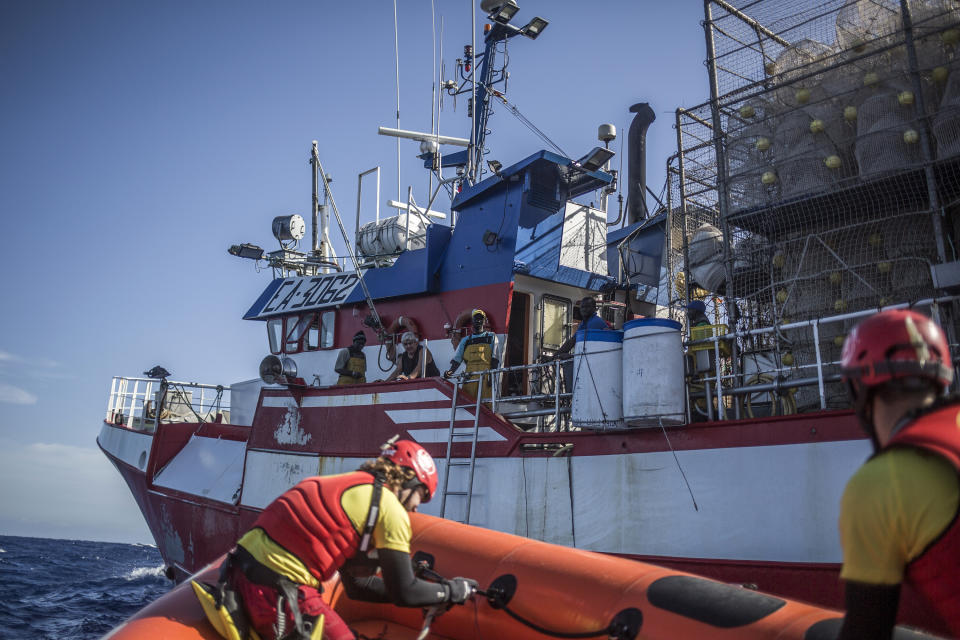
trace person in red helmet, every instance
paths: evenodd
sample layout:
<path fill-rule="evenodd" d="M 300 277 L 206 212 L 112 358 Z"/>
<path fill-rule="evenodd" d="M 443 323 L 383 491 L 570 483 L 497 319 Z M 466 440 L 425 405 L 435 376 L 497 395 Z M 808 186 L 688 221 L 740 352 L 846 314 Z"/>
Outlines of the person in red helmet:
<path fill-rule="evenodd" d="M 410 555 L 411 526 L 407 513 L 432 498 L 437 488 L 437 471 L 431 455 L 416 442 L 394 439 L 384 445 L 382 454 L 351 473 L 307 478 L 270 503 L 239 541 L 222 567 L 220 582 L 216 586 L 192 583 L 212 624 L 227 640 L 247 640 L 252 629 L 264 640 L 320 638 L 320 618 L 324 640 L 348 640 L 356 636 L 321 597 L 321 583 L 338 571 L 346 593 L 350 598 L 419 608 L 443 603 L 462 604 L 476 591 L 477 582 L 459 577 L 439 583 L 419 579 L 414 575 Z M 379 565 L 382 576 L 374 575 Z"/>
<path fill-rule="evenodd" d="M 847 610 L 839 637 L 843 640 L 890 638 L 896 620 L 901 584 L 907 582 L 930 603 L 954 636 L 960 636 L 960 423 L 960 401 L 942 396 L 954 378 L 948 344 L 940 327 L 928 317 L 909 309 L 878 312 L 857 325 L 847 338 L 842 351 L 842 375 L 850 391 L 857 416 L 874 445 L 874 454 L 850 479 L 843 495 L 839 525 L 843 550 L 842 578 L 845 584 Z"/>

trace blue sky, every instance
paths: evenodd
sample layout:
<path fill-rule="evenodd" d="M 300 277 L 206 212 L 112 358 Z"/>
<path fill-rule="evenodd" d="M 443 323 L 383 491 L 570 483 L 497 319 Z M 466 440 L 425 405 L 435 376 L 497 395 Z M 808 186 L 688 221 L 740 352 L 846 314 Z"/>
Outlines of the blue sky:
<path fill-rule="evenodd" d="M 95 446 L 113 375 L 136 375 L 160 363 L 177 379 L 227 384 L 256 376 L 258 363 L 266 351 L 263 325 L 239 319 L 270 279 L 225 251 L 232 243 L 253 242 L 272 250 L 270 223 L 275 215 L 298 213 L 310 219 L 310 142 L 316 139 L 340 209 L 353 221 L 357 173 L 381 165 L 383 200 L 396 197 L 396 142 L 376 135 L 377 126 L 395 126 L 396 103 L 393 4 L 387 0 L 256 2 L 33 1 L 0 3 L 0 229 L 6 261 L 0 281 L 0 534 L 147 542 L 150 535 L 123 481 Z M 596 145 L 597 125 L 611 121 L 625 137 L 631 104 L 648 100 L 658 115 L 648 137 L 648 181 L 659 192 L 667 156 L 675 152 L 674 108 L 702 103 L 707 96 L 701 1 L 594 0 L 588 3 L 520 0 L 519 25 L 540 14 L 551 23 L 536 42 L 520 38 L 510 42 L 508 99 L 565 150 L 577 157 Z M 430 0 L 399 1 L 401 127 L 429 131 L 434 47 Z M 507 166 L 544 146 L 501 106 L 492 118 L 491 155 Z M 437 34 L 443 17 L 443 55 L 448 72 L 470 38 L 470 1 L 435 0 Z M 402 192 L 411 184 L 418 202 L 426 202 L 426 175 L 416 159 L 417 143 L 407 140 L 401 148 Z M 464 100 L 446 98 L 440 121 L 442 134 L 470 137 Z"/>

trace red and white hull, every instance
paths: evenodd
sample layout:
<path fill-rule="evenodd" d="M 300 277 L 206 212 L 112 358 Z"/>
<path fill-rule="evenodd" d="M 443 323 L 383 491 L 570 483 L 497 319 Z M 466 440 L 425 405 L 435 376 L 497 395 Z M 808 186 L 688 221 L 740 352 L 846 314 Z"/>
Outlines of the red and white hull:
<path fill-rule="evenodd" d="M 844 482 L 871 451 L 847 412 L 615 432 L 524 433 L 482 407 L 469 523 L 480 526 L 573 547 L 640 558 L 817 602 L 836 604 L 836 573 L 841 556 L 835 525 Z M 167 562 L 181 576 L 193 572 L 230 547 L 266 504 L 304 477 L 352 470 L 378 450 L 377 445 L 398 432 L 423 444 L 434 456 L 444 477 L 451 387 L 441 381 L 430 379 L 415 382 L 370 384 L 358 389 L 308 389 L 298 398 L 283 390 L 264 389 L 251 428 L 214 424 L 161 424 L 154 435 L 104 423 L 98 441 L 129 484 Z M 473 409 L 458 409 L 454 457 L 469 459 Z M 466 497 L 452 494 L 446 499 L 446 518 L 465 520 Z M 468 465 L 451 468 L 448 491 L 466 492 Z M 421 511 L 439 516 L 443 497 L 439 495 Z M 567 445 L 558 456 L 556 445 Z"/>

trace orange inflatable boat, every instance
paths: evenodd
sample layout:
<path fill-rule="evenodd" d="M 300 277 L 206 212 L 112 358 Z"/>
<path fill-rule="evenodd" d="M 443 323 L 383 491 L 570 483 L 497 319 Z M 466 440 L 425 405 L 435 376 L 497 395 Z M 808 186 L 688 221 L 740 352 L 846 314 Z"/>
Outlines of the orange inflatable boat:
<path fill-rule="evenodd" d="M 428 620 L 429 629 L 424 638 L 492 640 L 498 639 L 541 640 L 552 637 L 587 637 L 627 639 L 761 639 L 833 640 L 840 627 L 841 613 L 622 558 L 558 546 L 415 513 L 411 514 L 414 557 L 431 562 L 435 571 L 445 576 L 466 576 L 478 580 L 484 594 Z M 146 638 L 218 640 L 219 636 L 208 623 L 189 583 L 185 581 L 106 636 L 112 640 L 141 640 Z M 324 596 L 352 628 L 370 639 L 415 640 L 426 627 L 423 610 L 352 601 L 345 596 L 336 577 L 324 584 Z M 893 637 L 902 640 L 934 637 L 899 627 Z M 199 574 L 207 582 L 216 582 L 217 566 L 212 565 Z"/>

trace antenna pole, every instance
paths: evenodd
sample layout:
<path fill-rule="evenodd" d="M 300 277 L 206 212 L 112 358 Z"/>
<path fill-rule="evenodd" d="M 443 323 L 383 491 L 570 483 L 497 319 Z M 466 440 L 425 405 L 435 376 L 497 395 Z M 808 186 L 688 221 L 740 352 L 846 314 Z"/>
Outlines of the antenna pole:
<path fill-rule="evenodd" d="M 318 151 L 318 143 L 315 139 L 312 143 L 311 159 L 310 162 L 312 170 L 312 250 L 315 258 L 319 252 L 319 182 L 318 169 L 319 165 L 318 160 L 319 156 Z"/>
<path fill-rule="evenodd" d="M 476 170 L 474 158 L 477 142 L 476 126 L 477 122 L 476 88 L 475 75 L 476 73 L 475 58 L 468 61 L 471 66 L 471 101 L 472 109 L 471 144 L 468 155 L 467 173 L 468 183 L 472 185 L 474 183 Z M 471 13 L 472 19 L 471 42 L 471 53 L 475 57 L 476 47 L 476 4 L 475 0 L 471 0 Z"/>
<path fill-rule="evenodd" d="M 437 90 L 438 86 L 437 75 L 437 38 L 436 25 L 435 2 L 431 0 L 431 21 L 433 40 L 433 55 L 432 82 L 432 89 L 430 109 L 431 111 L 431 134 L 436 133 L 436 126 L 435 105 L 437 98 Z M 432 183 L 433 173 L 431 170 L 428 174 L 428 194 L 432 192 Z"/>
<path fill-rule="evenodd" d="M 399 64 L 399 48 L 398 31 L 397 8 L 397 0 L 394 0 L 394 16 L 395 38 L 396 83 L 396 115 L 397 129 L 400 129 L 400 87 Z M 398 189 L 397 196 L 398 201 L 401 197 L 401 152 L 400 141 L 398 138 L 397 143 L 397 177 L 398 181 L 397 185 Z"/>
<path fill-rule="evenodd" d="M 346 249 L 351 261 L 365 297 L 366 302 L 377 327 L 381 326 L 381 320 L 375 308 L 374 303 L 364 279 L 359 262 L 347 235 L 342 219 L 332 194 L 327 177 L 317 155 L 314 159 L 319 170 L 319 176 L 322 180 L 324 190 L 329 203 L 332 208 L 345 243 Z"/>

